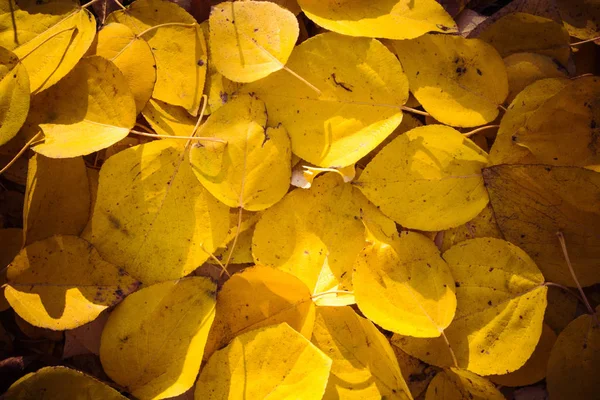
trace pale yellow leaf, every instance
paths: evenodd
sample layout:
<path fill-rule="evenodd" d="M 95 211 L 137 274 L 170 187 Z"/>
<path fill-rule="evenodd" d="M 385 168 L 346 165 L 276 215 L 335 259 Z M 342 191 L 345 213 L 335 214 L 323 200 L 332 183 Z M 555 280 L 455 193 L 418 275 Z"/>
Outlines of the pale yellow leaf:
<path fill-rule="evenodd" d="M 468 371 L 455 368 L 450 368 L 438 373 L 431 382 L 428 388 L 425 396 L 425 400 L 505 400 L 504 395 L 488 380 Z"/>
<path fill-rule="evenodd" d="M 29 111 L 30 101 L 30 87 L 28 74 L 26 69 L 15 54 L 0 46 L 0 146 L 6 143 L 15 136 L 25 121 Z"/>

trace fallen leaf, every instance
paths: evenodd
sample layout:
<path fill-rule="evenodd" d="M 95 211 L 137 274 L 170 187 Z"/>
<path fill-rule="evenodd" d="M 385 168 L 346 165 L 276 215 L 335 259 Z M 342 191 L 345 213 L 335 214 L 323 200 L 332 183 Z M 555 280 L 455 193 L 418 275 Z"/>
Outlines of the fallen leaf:
<path fill-rule="evenodd" d="M 29 77 L 26 69 L 17 56 L 12 52 L 0 46 L 0 146 L 6 143 L 15 136 L 25 121 L 29 111 L 30 101 L 30 90 Z"/>
<path fill-rule="evenodd" d="M 455 368 L 450 368 L 438 373 L 431 382 L 428 388 L 425 396 L 425 400 L 443 400 L 447 399 L 466 400 L 505 400 L 504 395 L 488 380 L 468 371 Z"/>

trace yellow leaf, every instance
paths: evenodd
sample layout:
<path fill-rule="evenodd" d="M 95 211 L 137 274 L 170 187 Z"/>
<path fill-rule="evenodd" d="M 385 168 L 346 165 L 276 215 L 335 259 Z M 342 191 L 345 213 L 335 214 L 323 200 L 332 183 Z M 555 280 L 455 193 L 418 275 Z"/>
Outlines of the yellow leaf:
<path fill-rule="evenodd" d="M 297 189 L 289 193 L 278 203 L 264 212 L 256 226 L 253 238 L 253 255 L 256 263 L 278 268 L 296 276 L 307 285 L 312 294 L 320 293 L 330 290 L 351 290 L 352 264 L 363 247 L 365 238 L 363 225 L 360 220 L 360 210 L 353 187 L 344 183 L 336 173 L 329 173 L 316 179 L 310 190 Z"/>
<path fill-rule="evenodd" d="M 405 232 L 385 242 L 374 241 L 366 246 L 358 257 L 354 267 L 352 280 L 357 304 L 362 313 L 369 319 L 383 328 L 400 334 L 421 337 L 438 337 L 442 331 L 450 325 L 456 310 L 456 297 L 454 291 L 454 280 L 446 263 L 441 257 L 435 244 L 423 235 L 413 232 Z"/>
<path fill-rule="evenodd" d="M 7 49 L 0 47 L 0 146 L 6 143 L 15 136 L 25 121 L 29 111 L 30 101 L 30 94 L 29 79 L 27 71 L 16 55 Z"/>
<path fill-rule="evenodd" d="M 532 385 L 546 377 L 546 368 L 550 354 L 557 337 L 553 330 L 544 323 L 540 339 L 532 355 L 522 367 L 517 370 L 505 375 L 495 375 L 489 376 L 490 381 L 503 386 L 515 387 Z"/>
<path fill-rule="evenodd" d="M 428 388 L 424 400 L 505 400 L 504 395 L 488 380 L 468 371 L 455 368 L 450 368 L 438 373 L 431 382 Z"/>
<path fill-rule="evenodd" d="M 88 237 L 105 259 L 118 265 L 146 284 L 181 278 L 190 273 L 203 263 L 215 249 L 224 243 L 229 227 L 228 208 L 217 200 L 200 185 L 192 170 L 181 140 L 160 140 L 127 149 L 109 158 L 101 169 L 99 188 Z"/>
<path fill-rule="evenodd" d="M 330 375 L 323 399 L 388 399 L 392 400 L 405 399 L 413 399 L 403 378 L 394 353 L 386 337 L 368 320 L 357 315 L 351 308 L 347 307 L 322 307 L 318 309 L 312 340 L 313 344 L 330 357 L 333 361 Z"/>
<path fill-rule="evenodd" d="M 575 166 L 599 165 L 600 159 L 600 77 L 589 76 L 574 80 L 567 86 L 542 104 L 513 135 L 513 140 L 517 144 L 525 147 L 543 164 Z"/>
<path fill-rule="evenodd" d="M 287 71 L 279 71 L 260 81 L 243 87 L 245 92 L 257 94 L 266 103 L 269 119 L 284 124 L 290 135 L 294 154 L 311 163 L 323 167 L 343 167 L 353 164 L 372 150 L 400 125 L 402 118 L 401 107 L 408 99 L 408 82 L 398 61 L 386 47 L 375 39 L 345 37 L 334 33 L 324 33 L 307 40 L 295 48 L 286 66 L 309 82 L 311 86 L 293 76 Z"/>
<path fill-rule="evenodd" d="M 55 330 L 62 330 L 75 328 L 93 320 L 105 309 L 116 304 L 125 296 L 137 288 L 139 284 L 121 269 L 103 260 L 95 249 L 86 241 L 75 236 L 57 236 L 33 243 L 25 248 L 14 258 L 7 271 L 8 285 L 5 290 L 5 296 L 17 314 L 32 325 Z"/>
<path fill-rule="evenodd" d="M 156 132 L 161 135 L 182 136 L 189 136 L 193 133 L 196 122 L 196 118 L 192 117 L 184 108 L 159 101 L 151 98 L 146 104 L 145 108 L 142 110 L 142 114 Z"/>
<path fill-rule="evenodd" d="M 434 231 L 456 227 L 476 217 L 488 203 L 488 196 L 484 186 L 481 170 L 487 163 L 487 154 L 459 132 L 449 127 L 441 125 L 430 125 L 413 129 L 399 136 L 377 154 L 367 166 L 355 184 L 381 211 L 405 227 L 428 231 Z"/>
<path fill-rule="evenodd" d="M 488 204 L 476 217 L 462 225 L 455 228 L 448 229 L 442 233 L 442 240 L 440 250 L 443 252 L 447 250 L 456 244 L 469 239 L 486 237 L 503 238 L 502 234 L 498 226 L 491 206 Z"/>
<path fill-rule="evenodd" d="M 4 396 L 8 400 L 29 400 L 41 395 L 46 400 L 56 400 L 85 398 L 87 400 L 126 400 L 127 398 L 123 396 L 116 390 L 92 377 L 75 370 L 60 366 L 41 368 L 36 372 L 25 375 L 11 386 Z"/>
<path fill-rule="evenodd" d="M 588 314 L 580 316 L 569 324 L 558 337 L 549 357 L 546 381 L 549 394 L 554 399 L 595 399 L 598 393 L 597 379 L 600 366 L 600 326 L 598 322 L 599 306 L 594 317 Z"/>
<path fill-rule="evenodd" d="M 210 332 L 205 350 L 206 360 L 217 350 L 225 346 L 234 338 L 251 330 L 285 322 L 305 337 L 310 339 L 315 318 L 315 306 L 311 298 L 311 294 L 305 284 L 293 275 L 268 267 L 257 265 L 234 275 L 224 284 L 217 298 L 216 318 Z"/>
<path fill-rule="evenodd" d="M 87 223 L 90 215 L 90 188 L 85 163 L 81 157 L 62 159 L 50 159 L 36 153 L 29 161 L 28 176 L 23 213 L 23 218 L 25 245 L 57 234 L 70 235 L 80 235 Z"/>
<path fill-rule="evenodd" d="M 412 39 L 429 32 L 457 33 L 457 28 L 452 18 L 439 3 L 433 0 L 375 0 L 371 1 L 353 0 L 334 1 L 330 0 L 299 0 L 298 2 L 307 17 L 326 29 L 346 35 L 386 38 L 393 39 Z"/>
<path fill-rule="evenodd" d="M 23 233 L 22 229 L 14 228 L 8 228 L 4 229 L 0 229 L 0 311 L 7 310 L 10 306 L 5 297 L 3 285 L 6 283 L 6 268 L 21 249 L 23 241 Z"/>
<path fill-rule="evenodd" d="M 56 158 L 70 158 L 88 154 L 110 146 L 127 136 L 135 121 L 135 104 L 126 80 L 115 65 L 101 57 L 94 56 L 82 59 L 68 75 L 57 84 L 32 98 L 31 110 L 26 123 L 34 127 L 39 126 L 45 134 L 45 142 L 34 147 L 35 151 L 47 157 Z"/>
<path fill-rule="evenodd" d="M 569 84 L 570 80 L 554 78 L 552 79 L 544 79 L 533 83 L 517 95 L 502 118 L 496 138 L 490 152 L 490 165 L 505 164 L 520 164 L 537 163 L 537 159 L 533 155 L 527 148 L 517 145 L 513 139 L 513 135 L 526 123 L 529 116 L 545 104 L 545 102 Z"/>
<path fill-rule="evenodd" d="M 261 328 L 243 334 L 237 337 L 225 348 L 213 354 L 201 373 L 196 388 L 194 398 L 206 400 L 263 399 L 267 397 L 271 400 L 287 399 L 320 400 L 323 396 L 331 367 L 332 361 L 309 341 L 285 323 Z"/>
<path fill-rule="evenodd" d="M 274 3 L 263 1 L 246 1 L 242 2 L 223 2 L 213 7 L 209 19 L 211 56 L 217 70 L 228 79 L 238 82 L 253 82 L 283 68 L 292 52 L 299 35 L 298 22 L 294 14 Z"/>
<path fill-rule="evenodd" d="M 463 127 L 477 126 L 493 121 L 498 115 L 498 106 L 503 103 L 508 94 L 508 84 L 506 70 L 501 57 L 493 47 L 479 39 L 467 39 L 457 36 L 427 34 L 412 40 L 394 41 L 392 45 L 404 68 L 409 81 L 411 91 L 424 108 L 435 119 L 445 124 Z"/>
<path fill-rule="evenodd" d="M 510 104 L 521 91 L 531 84 L 541 79 L 554 78 L 567 78 L 566 71 L 559 66 L 549 57 L 534 53 L 516 53 L 510 55 L 504 59 L 508 77 L 509 93 L 506 102 Z"/>
<path fill-rule="evenodd" d="M 262 101 L 248 95 L 242 95 L 211 114 L 201 131 L 202 136 L 219 138 L 225 140 L 226 144 L 212 142 L 198 143 L 192 146 L 190 153 L 190 163 L 196 176 L 205 188 L 218 199 L 230 207 L 240 207 L 252 211 L 264 210 L 277 202 L 286 194 L 290 184 L 291 174 L 291 153 L 289 137 L 283 127 L 268 128 L 266 109 Z"/>
<path fill-rule="evenodd" d="M 127 26 L 117 23 L 111 23 L 103 27 L 98 33 L 96 40 L 92 46 L 91 50 L 93 54 L 101 56 L 113 62 L 123 74 L 133 95 L 136 105 L 136 114 L 142 111 L 152 94 L 156 80 L 156 65 L 152 51 L 148 43 L 144 40 L 133 33 Z"/>
<path fill-rule="evenodd" d="M 600 258 L 600 243 L 598 239 L 600 232 L 600 173 L 577 167 L 556 167 L 540 165 L 500 165 L 484 169 L 484 177 L 496 218 L 504 237 L 530 254 L 548 281 L 575 287 L 556 234 L 559 231 L 563 233 L 572 265 L 578 279 L 582 286 L 589 286 L 600 282 L 600 270 L 597 263 Z"/>
<path fill-rule="evenodd" d="M 494 22 L 479 35 L 480 39 L 494 46 L 503 57 L 516 53 L 526 52 L 542 54 L 555 59 L 563 66 L 567 67 L 570 55 L 570 38 L 566 28 L 562 25 L 550 19 L 535 15 L 518 12 L 508 14 Z"/>
<path fill-rule="evenodd" d="M 35 94 L 47 89 L 63 78 L 73 69 L 89 48 L 96 33 L 96 25 L 95 18 L 86 9 L 76 8 L 74 1 L 52 0 L 47 2 L 27 1 L 12 2 L 12 0 L 3 2 L 0 9 L 0 45 L 12 51 L 17 55 L 28 72 L 31 92 Z"/>
<path fill-rule="evenodd" d="M 206 42 L 202 31 L 194 18 L 182 8 L 175 4 L 166 0 L 137 0 L 125 10 L 115 12 L 109 15 L 106 22 L 117 22 L 128 26 L 134 33 L 147 41 L 152 50 L 156 63 L 156 82 L 154 86 L 152 97 L 157 100 L 182 107 L 195 116 L 198 112 L 202 97 L 206 73 L 207 51 Z M 159 27 L 163 24 L 172 24 Z M 154 28 L 145 33 L 149 28 Z"/>
<path fill-rule="evenodd" d="M 238 235 L 234 249 L 230 259 L 230 264 L 253 264 L 252 249 L 252 237 L 255 229 L 248 229 L 243 231 Z M 214 255 L 218 260 L 223 261 L 227 260 L 229 256 L 233 242 L 229 241 L 224 247 L 221 247 L 214 252 Z M 211 258 L 206 262 L 213 264 L 218 264 Z M 236 233 L 237 230 L 235 224 L 237 224 L 237 217 L 233 228 Z"/>
<path fill-rule="evenodd" d="M 600 3 L 594 0 L 590 1 L 557 0 L 557 4 L 559 8 L 560 15 L 567 30 L 571 36 L 584 40 L 596 38 L 600 32 L 600 28 L 599 24 L 600 18 Z"/>
<path fill-rule="evenodd" d="M 217 69 L 213 60 L 210 49 L 210 42 L 209 21 L 207 20 L 200 24 L 204 34 L 208 41 L 209 59 L 207 68 L 206 83 L 204 89 L 204 93 L 207 97 L 208 101 L 205 113 L 208 115 L 215 111 L 226 103 L 229 99 L 233 97 L 242 84 L 233 81 L 223 76 Z"/>
<path fill-rule="evenodd" d="M 130 295 L 111 313 L 102 333 L 100 352 L 100 358 L 104 372 L 138 399 L 160 399 L 179 395 L 192 387 L 199 371 L 207 336 L 215 315 L 215 299 L 216 285 L 205 277 L 192 277 L 174 281 L 165 282 L 146 287 Z"/>
<path fill-rule="evenodd" d="M 457 311 L 454 320 L 444 332 L 445 338 L 425 339 L 394 335 L 393 343 L 409 354 L 435 365 L 445 367 L 454 365 L 454 357 L 459 367 L 481 375 L 505 374 L 521 367 L 531 356 L 540 338 L 546 301 L 547 286 L 543 286 L 544 278 L 529 256 L 522 250 L 508 242 L 491 238 L 478 238 L 459 243 L 443 254 L 456 282 Z"/>

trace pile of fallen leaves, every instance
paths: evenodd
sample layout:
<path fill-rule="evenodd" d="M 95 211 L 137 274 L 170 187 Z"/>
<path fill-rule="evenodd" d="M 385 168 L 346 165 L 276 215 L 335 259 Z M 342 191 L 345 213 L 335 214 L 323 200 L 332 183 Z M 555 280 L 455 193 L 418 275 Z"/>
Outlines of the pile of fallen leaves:
<path fill-rule="evenodd" d="M 582 0 L 515 1 L 499 9 L 486 0 L 468 1 L 401 0 L 195 1 L 137 0 L 131 3 L 96 0 L 81 6 L 69 0 L 0 0 L 0 284 L 0 390 L 7 399 L 159 399 L 177 396 L 182 399 L 499 399 L 506 398 L 597 399 L 600 356 L 600 238 L 600 78 L 595 76 L 600 5 Z M 194 18 L 206 11 L 212 5 L 207 21 Z"/>

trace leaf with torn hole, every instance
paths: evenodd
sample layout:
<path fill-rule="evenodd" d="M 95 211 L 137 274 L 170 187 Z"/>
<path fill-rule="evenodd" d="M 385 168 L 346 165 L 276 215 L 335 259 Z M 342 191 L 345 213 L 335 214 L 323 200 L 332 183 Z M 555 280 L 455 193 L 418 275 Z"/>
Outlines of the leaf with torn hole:
<path fill-rule="evenodd" d="M 121 269 L 103 260 L 91 244 L 75 236 L 62 236 L 58 235 L 32 244 L 24 248 L 15 258 L 8 268 L 7 275 L 8 283 L 5 290 L 5 296 L 16 312 L 26 321 L 35 326 L 56 330 L 62 330 L 75 328 L 93 320 L 105 309 L 116 304 L 128 294 L 137 289 L 139 283 L 129 276 Z M 63 266 L 71 266 L 67 270 Z"/>

